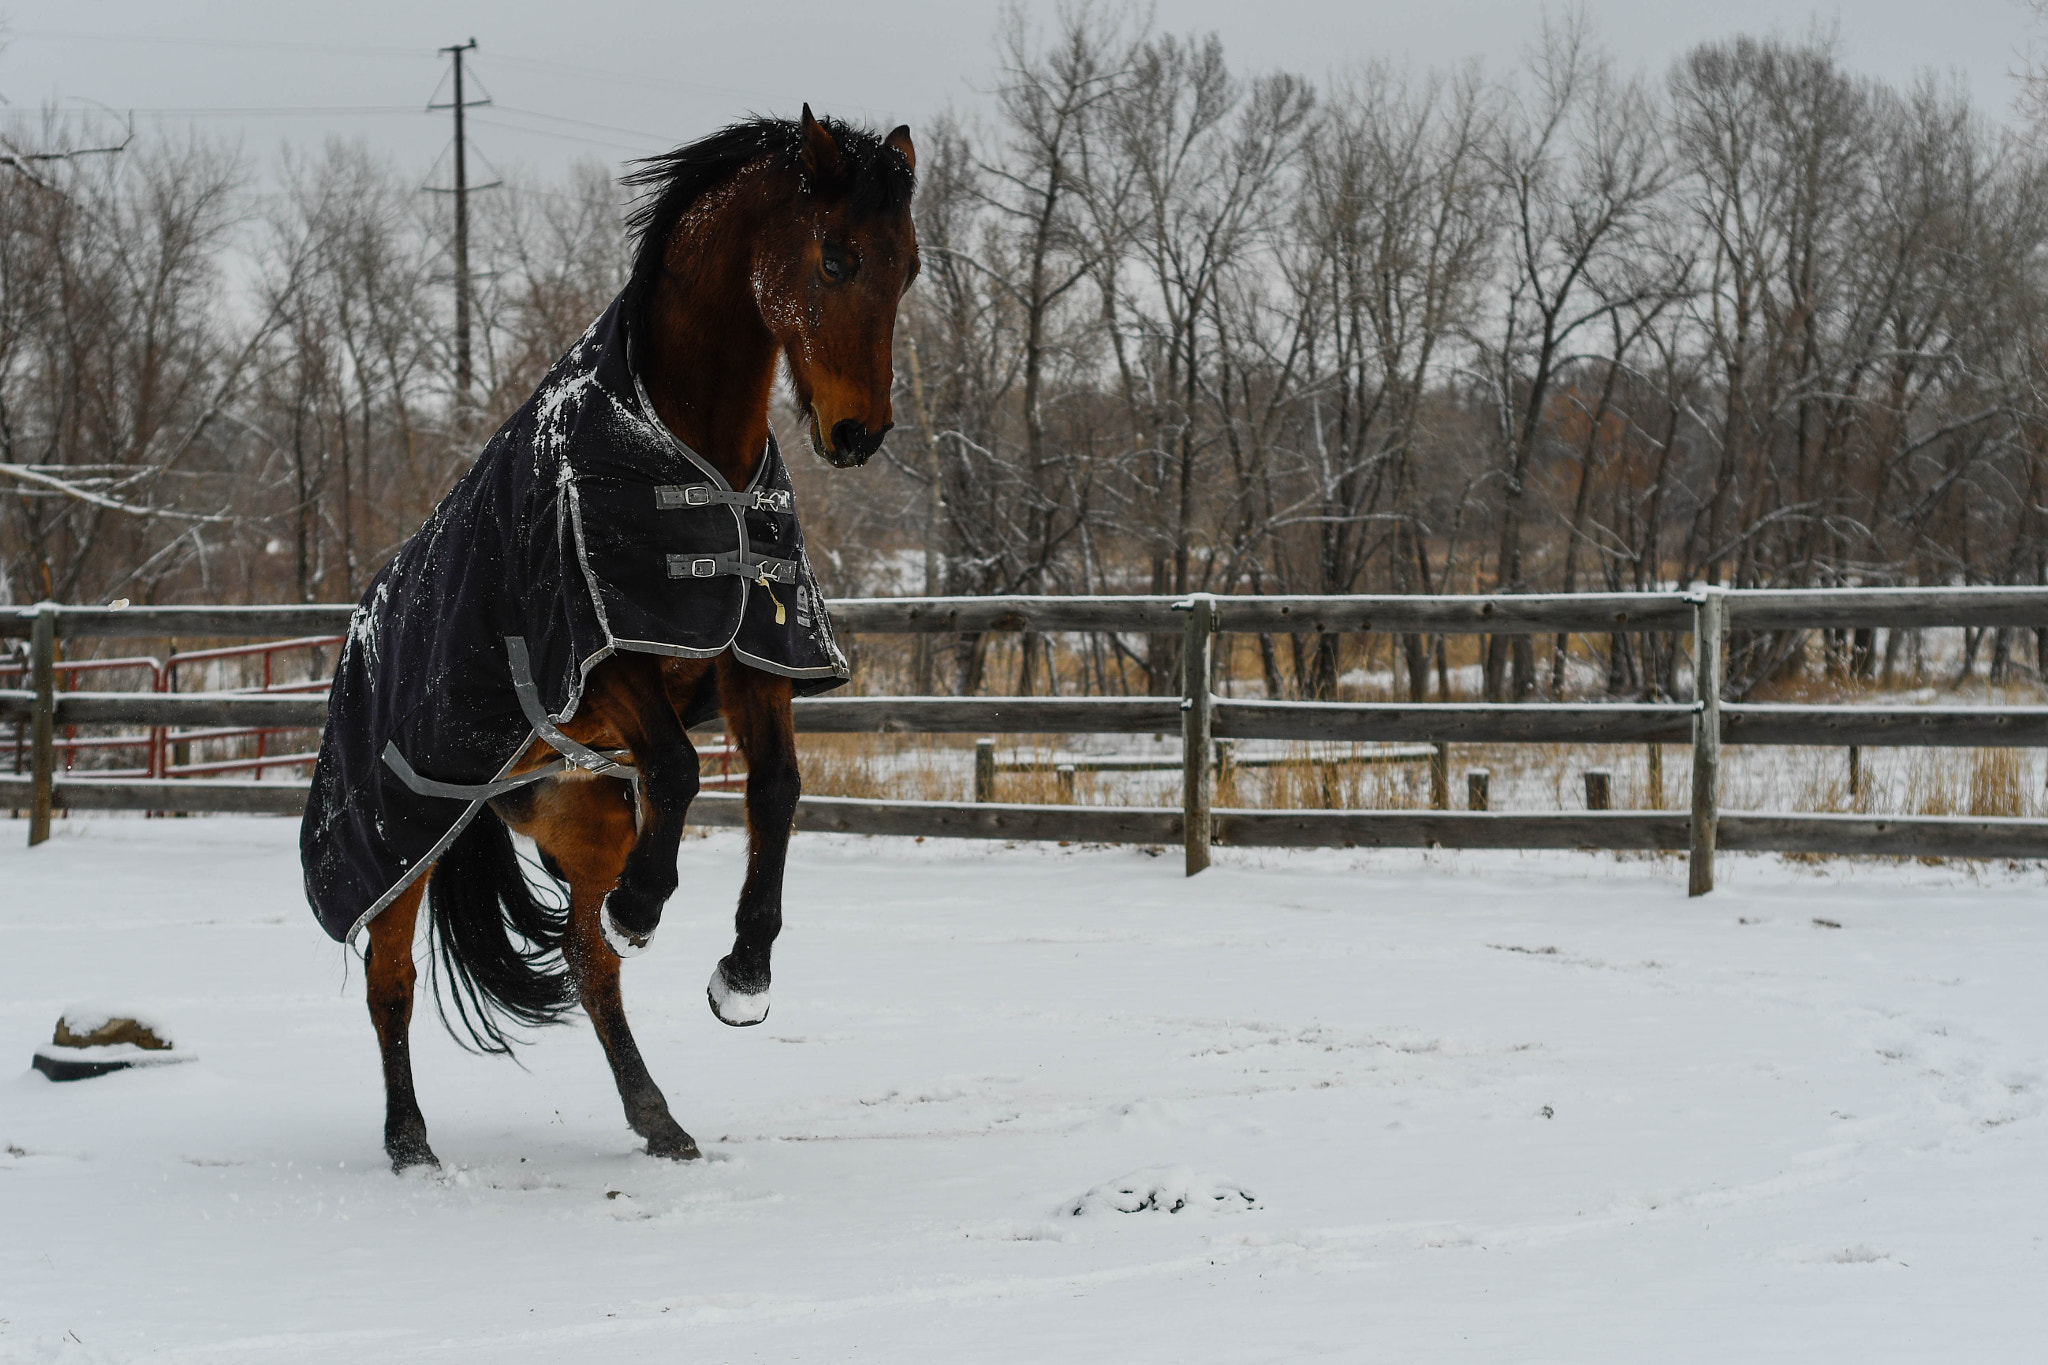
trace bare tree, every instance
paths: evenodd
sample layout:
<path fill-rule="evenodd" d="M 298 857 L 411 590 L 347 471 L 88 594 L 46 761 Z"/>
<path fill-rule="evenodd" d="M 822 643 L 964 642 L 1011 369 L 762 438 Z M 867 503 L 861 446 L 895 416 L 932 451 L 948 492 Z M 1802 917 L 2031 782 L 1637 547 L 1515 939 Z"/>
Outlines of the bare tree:
<path fill-rule="evenodd" d="M 1304 379 L 1297 403 L 1308 410 L 1301 443 L 1299 491 L 1268 522 L 1274 534 L 1296 525 L 1313 529 L 1315 552 L 1306 586 L 1321 592 L 1356 592 L 1375 552 L 1389 549 L 1386 580 L 1399 591 L 1429 591 L 1440 586 L 1431 562 L 1432 521 L 1417 481 L 1416 458 L 1430 417 L 1430 388 L 1450 348 L 1479 321 L 1478 306 L 1497 243 L 1497 200 L 1482 154 L 1499 110 L 1475 69 L 1416 83 L 1384 64 L 1358 72 L 1330 103 L 1311 146 L 1284 264 L 1293 312 L 1303 323 Z M 1303 685 L 1311 695 L 1329 696 L 1336 683 L 1335 640 L 1321 637 Z M 1426 640 L 1414 636 L 1402 642 L 1412 696 L 1420 699 L 1429 674 Z"/>
<path fill-rule="evenodd" d="M 1640 82 L 1618 78 L 1595 47 L 1582 10 L 1559 25 L 1546 24 L 1541 45 L 1529 62 L 1527 81 L 1493 139 L 1490 155 L 1506 214 L 1507 274 L 1495 327 L 1481 338 L 1499 417 L 1502 478 L 1496 579 L 1506 591 L 1528 591 L 1524 536 L 1529 476 L 1552 390 L 1583 329 L 1599 323 L 1656 283 L 1622 284 L 1637 274 L 1637 252 L 1650 227 L 1650 211 L 1668 175 L 1668 162 L 1654 110 Z M 1486 696 L 1496 699 L 1512 652 L 1514 697 L 1527 697 L 1535 682 L 1530 637 L 1491 637 L 1485 660 Z"/>

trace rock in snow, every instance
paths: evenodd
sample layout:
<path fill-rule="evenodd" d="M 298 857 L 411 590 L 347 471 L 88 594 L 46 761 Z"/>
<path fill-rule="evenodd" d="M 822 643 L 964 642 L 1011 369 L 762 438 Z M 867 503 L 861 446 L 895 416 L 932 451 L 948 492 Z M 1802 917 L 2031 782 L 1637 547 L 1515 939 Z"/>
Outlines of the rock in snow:
<path fill-rule="evenodd" d="M 160 1021 L 134 1012 L 87 1005 L 72 1005 L 61 1012 L 50 1043 L 36 1050 L 31 1066 L 53 1081 L 83 1080 L 139 1066 L 159 1065 L 190 1060 L 189 1055 L 174 1051 L 170 1032 Z"/>

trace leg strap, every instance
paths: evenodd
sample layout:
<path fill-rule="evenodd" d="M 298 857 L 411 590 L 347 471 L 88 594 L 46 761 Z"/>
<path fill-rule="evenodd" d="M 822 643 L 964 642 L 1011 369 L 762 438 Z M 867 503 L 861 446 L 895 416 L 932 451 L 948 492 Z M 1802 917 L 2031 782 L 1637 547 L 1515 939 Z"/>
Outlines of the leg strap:
<path fill-rule="evenodd" d="M 522 712 L 534 731 L 562 756 L 518 776 L 477 784 L 444 783 L 417 773 L 392 742 L 387 742 L 380 757 L 407 788 L 419 795 L 463 801 L 489 800 L 563 771 L 572 765 L 594 773 L 638 777 L 633 767 L 583 745 L 567 736 L 544 711 L 532 675 L 530 658 L 524 637 L 506 637 L 505 641 L 512 682 Z"/>
<path fill-rule="evenodd" d="M 398 751 L 394 743 L 388 741 L 382 753 L 382 760 L 409 789 L 420 795 L 454 800 L 473 801 L 491 799 L 562 771 L 569 766 L 565 759 L 557 758 L 539 768 L 512 778 L 481 784 L 454 784 L 441 782 L 418 774 Z"/>
<path fill-rule="evenodd" d="M 569 737 L 560 729 L 542 707 L 533 678 L 527 645 L 523 637 L 504 637 L 514 690 L 524 715 L 536 733 L 573 765 L 598 774 L 631 774 L 631 765 L 622 765 Z"/>

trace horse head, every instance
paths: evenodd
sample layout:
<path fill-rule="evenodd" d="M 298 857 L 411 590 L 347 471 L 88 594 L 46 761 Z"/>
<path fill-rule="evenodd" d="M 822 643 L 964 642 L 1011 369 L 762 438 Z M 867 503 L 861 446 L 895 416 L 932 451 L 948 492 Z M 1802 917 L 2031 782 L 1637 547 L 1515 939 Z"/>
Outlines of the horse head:
<path fill-rule="evenodd" d="M 815 119 L 806 104 L 800 120 L 754 119 L 642 164 L 627 180 L 655 191 L 632 216 L 641 241 L 628 294 L 647 334 L 657 402 L 706 441 L 734 440 L 733 429 L 762 422 L 776 355 L 783 360 L 817 454 L 837 467 L 858 467 L 875 453 L 892 424 L 893 332 L 899 302 L 919 270 L 918 248 L 911 213 L 916 153 L 907 126 L 883 136 L 827 118 Z"/>
<path fill-rule="evenodd" d="M 798 164 L 799 188 L 790 214 L 780 219 L 780 230 L 763 233 L 756 243 L 752 288 L 763 318 L 781 349 L 816 453 L 840 468 L 862 465 L 876 452 L 892 424 L 893 330 L 898 304 L 918 271 L 918 254 L 907 189 L 916 158 L 908 126 L 899 126 L 878 144 L 853 130 L 817 122 L 806 104 L 801 118 L 802 148 Z"/>

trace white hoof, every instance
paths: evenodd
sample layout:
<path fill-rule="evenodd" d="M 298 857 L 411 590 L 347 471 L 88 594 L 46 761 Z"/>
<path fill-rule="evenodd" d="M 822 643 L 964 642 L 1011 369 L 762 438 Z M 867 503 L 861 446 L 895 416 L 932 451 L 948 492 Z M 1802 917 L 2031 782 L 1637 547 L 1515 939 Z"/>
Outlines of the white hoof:
<path fill-rule="evenodd" d="M 722 1022 L 730 1026 L 741 1027 L 756 1025 L 766 1019 L 770 1007 L 770 994 L 766 990 L 756 993 L 741 992 L 733 989 L 727 983 L 721 966 L 715 967 L 707 988 L 707 996 L 714 1015 Z"/>
<path fill-rule="evenodd" d="M 629 933 L 615 923 L 611 915 L 608 897 L 600 909 L 600 932 L 605 942 L 619 958 L 630 958 L 643 952 L 651 942 L 652 930 L 646 935 L 637 937 Z"/>

